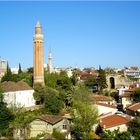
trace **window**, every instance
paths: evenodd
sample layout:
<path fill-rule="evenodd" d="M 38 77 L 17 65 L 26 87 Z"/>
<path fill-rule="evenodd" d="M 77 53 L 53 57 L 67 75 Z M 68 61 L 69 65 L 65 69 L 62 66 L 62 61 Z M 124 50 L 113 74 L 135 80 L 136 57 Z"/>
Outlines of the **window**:
<path fill-rule="evenodd" d="M 63 129 L 67 129 L 67 125 L 64 124 L 63 127 Z"/>

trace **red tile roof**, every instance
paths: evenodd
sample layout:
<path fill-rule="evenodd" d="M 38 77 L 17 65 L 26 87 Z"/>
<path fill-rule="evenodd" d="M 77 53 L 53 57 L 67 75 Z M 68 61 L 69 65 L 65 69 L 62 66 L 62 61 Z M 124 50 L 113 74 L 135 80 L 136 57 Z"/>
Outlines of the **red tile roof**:
<path fill-rule="evenodd" d="M 136 111 L 140 109 L 140 102 L 138 103 L 134 103 L 136 104 L 131 105 L 128 107 L 126 108 L 133 111 Z"/>
<path fill-rule="evenodd" d="M 88 77 L 92 76 L 92 74 L 88 72 L 81 72 L 80 77 L 81 80 L 84 80 Z"/>
<path fill-rule="evenodd" d="M 103 106 L 111 108 L 116 108 L 116 106 L 114 105 L 108 104 L 97 102 L 95 103 L 98 105 Z"/>
<path fill-rule="evenodd" d="M 94 95 L 90 98 L 92 98 L 92 100 L 97 101 L 112 101 L 114 99 L 111 97 L 100 95 Z"/>
<path fill-rule="evenodd" d="M 128 123 L 130 120 L 128 117 L 124 117 L 120 115 L 114 114 L 109 116 L 108 116 L 101 119 L 100 120 L 100 126 L 103 128 L 109 128 L 124 124 Z"/>
<path fill-rule="evenodd" d="M 43 115 L 39 117 L 39 119 L 47 122 L 51 124 L 55 124 L 63 119 L 63 117 L 62 116 L 50 115 L 46 114 L 48 115 Z"/>

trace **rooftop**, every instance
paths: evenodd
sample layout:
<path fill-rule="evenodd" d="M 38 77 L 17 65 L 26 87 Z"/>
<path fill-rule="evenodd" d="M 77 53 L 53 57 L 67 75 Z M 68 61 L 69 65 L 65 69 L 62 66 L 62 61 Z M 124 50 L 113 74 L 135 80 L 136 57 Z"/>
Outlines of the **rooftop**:
<path fill-rule="evenodd" d="M 1 87 L 4 92 L 18 91 L 23 90 L 32 90 L 33 88 L 29 86 L 26 82 L 20 81 L 16 83 L 17 82 L 7 81 L 9 82 L 4 82 L 0 84 Z"/>
<path fill-rule="evenodd" d="M 128 117 L 124 117 L 120 115 L 114 114 L 112 115 L 110 115 L 100 119 L 100 126 L 103 128 L 109 128 L 124 124 L 128 123 L 130 120 Z"/>
<path fill-rule="evenodd" d="M 98 105 L 111 108 L 116 108 L 116 106 L 114 105 L 108 104 L 97 102 L 96 101 L 96 105 Z"/>
<path fill-rule="evenodd" d="M 138 103 L 134 103 L 136 104 L 131 105 L 128 107 L 126 108 L 133 111 L 136 111 L 140 109 L 140 102 Z"/>
<path fill-rule="evenodd" d="M 61 116 L 50 115 L 46 114 L 48 115 L 43 115 L 39 117 L 39 119 L 49 123 L 53 125 L 54 124 L 55 124 L 63 119 L 63 117 Z"/>
<path fill-rule="evenodd" d="M 112 101 L 114 99 L 111 97 L 100 95 L 94 95 L 91 97 L 93 101 Z"/>

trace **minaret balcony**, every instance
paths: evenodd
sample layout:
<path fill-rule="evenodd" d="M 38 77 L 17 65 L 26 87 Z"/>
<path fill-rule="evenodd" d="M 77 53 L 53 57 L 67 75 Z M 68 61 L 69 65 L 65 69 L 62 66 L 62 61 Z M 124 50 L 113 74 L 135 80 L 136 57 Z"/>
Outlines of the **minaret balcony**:
<path fill-rule="evenodd" d="M 36 41 L 44 41 L 44 36 L 41 34 L 35 34 L 33 38 L 35 42 Z"/>

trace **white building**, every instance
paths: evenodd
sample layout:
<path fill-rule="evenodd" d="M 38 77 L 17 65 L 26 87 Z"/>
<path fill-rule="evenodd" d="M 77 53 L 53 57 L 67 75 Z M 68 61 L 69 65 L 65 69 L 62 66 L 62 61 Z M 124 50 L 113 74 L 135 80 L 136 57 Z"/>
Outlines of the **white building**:
<path fill-rule="evenodd" d="M 35 105 L 35 101 L 33 96 L 34 90 L 26 83 L 22 81 L 16 83 L 14 82 L 8 81 L 10 82 L 3 82 L 1 85 L 2 89 L 4 92 L 4 100 L 8 105 L 8 106 L 12 105 L 16 105 L 18 107 L 30 107 Z"/>
<path fill-rule="evenodd" d="M 3 77 L 7 69 L 7 61 L 2 59 L 0 59 L 0 79 Z"/>
<path fill-rule="evenodd" d="M 18 74 L 19 67 L 15 67 L 11 68 L 12 75 L 13 74 Z"/>
<path fill-rule="evenodd" d="M 129 76 L 135 78 L 140 78 L 140 72 L 138 68 L 139 67 L 131 67 L 129 68 L 128 68 L 124 70 L 124 74 L 125 76 Z"/>
<path fill-rule="evenodd" d="M 102 103 L 97 102 L 96 105 L 98 109 L 99 116 L 102 115 L 110 113 L 112 114 L 116 113 L 118 109 L 117 110 L 116 106 L 108 104 Z"/>
<path fill-rule="evenodd" d="M 125 93 L 125 91 L 129 89 L 129 87 L 127 86 L 121 86 L 121 87 L 117 89 L 119 93 L 119 96 Z"/>
<path fill-rule="evenodd" d="M 111 105 L 115 104 L 115 101 L 112 97 L 100 95 L 95 95 L 91 96 L 91 99 L 93 103 L 97 102 L 105 104 L 110 104 Z"/>

